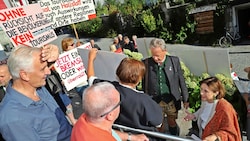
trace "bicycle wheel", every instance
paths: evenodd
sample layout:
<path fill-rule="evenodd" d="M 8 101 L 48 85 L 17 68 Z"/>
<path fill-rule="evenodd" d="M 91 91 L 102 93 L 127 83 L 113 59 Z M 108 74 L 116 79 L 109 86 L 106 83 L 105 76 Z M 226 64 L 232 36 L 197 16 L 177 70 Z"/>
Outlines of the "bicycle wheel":
<path fill-rule="evenodd" d="M 224 48 L 226 47 L 230 47 L 231 43 L 232 45 L 232 40 L 228 37 L 224 36 L 220 38 L 219 41 L 219 45 Z"/>

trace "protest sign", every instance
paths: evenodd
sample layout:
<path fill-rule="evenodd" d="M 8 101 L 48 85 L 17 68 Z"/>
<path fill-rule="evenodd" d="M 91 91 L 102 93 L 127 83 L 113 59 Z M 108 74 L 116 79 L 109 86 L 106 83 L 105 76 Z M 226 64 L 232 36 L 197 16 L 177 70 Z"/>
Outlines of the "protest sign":
<path fill-rule="evenodd" d="M 7 8 L 4 1 L 2 0 L 0 0 L 0 9 L 4 9 Z"/>
<path fill-rule="evenodd" d="M 241 94 L 250 94 L 250 80 L 234 80 L 233 79 L 234 83 Z"/>
<path fill-rule="evenodd" d="M 88 20 L 96 17 L 95 7 L 93 1 L 94 0 L 40 0 L 40 5 L 42 8 L 44 12 L 46 17 L 53 23 L 52 27 L 55 28 L 79 22 Z"/>
<path fill-rule="evenodd" d="M 72 89 L 82 83 L 82 82 L 87 80 L 87 76 L 85 72 L 85 68 L 83 63 L 81 57 L 78 52 L 77 49 L 73 49 L 71 50 L 60 54 L 58 59 L 55 63 L 54 66 L 56 70 L 59 74 L 67 90 L 68 91 Z"/>
<path fill-rule="evenodd" d="M 76 48 L 88 49 L 91 49 L 92 47 L 90 43 L 91 42 L 88 42 L 84 44 Z"/>
<path fill-rule="evenodd" d="M 34 47 L 40 47 L 46 44 L 47 44 L 57 38 L 57 37 L 54 31 L 51 27 L 51 25 L 50 21 L 46 19 L 41 8 L 39 4 L 33 4 L 21 7 L 17 7 L 8 9 L 4 9 L 0 11 L 0 24 L 2 28 L 10 39 L 13 44 L 15 47 L 21 45 L 29 46 Z"/>
<path fill-rule="evenodd" d="M 96 58 L 94 62 L 95 76 L 96 76 L 101 79 L 112 81 L 117 81 L 116 72 L 116 70 L 122 59 L 123 59 L 128 56 L 125 55 L 120 53 L 115 53 L 108 51 L 106 51 L 98 50 Z M 78 51 L 82 58 L 83 62 L 85 65 L 86 67 L 88 64 L 88 57 L 89 49 L 78 48 Z"/>

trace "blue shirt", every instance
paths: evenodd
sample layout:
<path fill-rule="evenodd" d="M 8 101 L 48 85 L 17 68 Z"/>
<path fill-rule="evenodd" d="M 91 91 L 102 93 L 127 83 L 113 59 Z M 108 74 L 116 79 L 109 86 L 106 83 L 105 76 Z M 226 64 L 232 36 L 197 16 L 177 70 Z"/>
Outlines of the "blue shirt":
<path fill-rule="evenodd" d="M 7 141 L 65 141 L 69 141 L 71 133 L 72 128 L 61 109 L 59 107 L 53 98 L 46 89 L 45 87 L 38 88 L 36 92 L 39 95 L 40 99 L 39 101 L 34 101 L 13 89 L 12 86 L 12 82 L 10 82 L 7 88 L 5 96 L 3 100 L 0 104 L 0 131 L 3 137 Z"/>

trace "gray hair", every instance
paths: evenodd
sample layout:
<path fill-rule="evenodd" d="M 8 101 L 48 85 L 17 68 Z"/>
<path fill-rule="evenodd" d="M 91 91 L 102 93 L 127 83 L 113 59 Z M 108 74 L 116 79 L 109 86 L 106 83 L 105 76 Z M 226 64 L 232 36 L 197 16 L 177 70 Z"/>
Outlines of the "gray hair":
<path fill-rule="evenodd" d="M 33 54 L 34 52 L 38 52 L 42 50 L 39 48 L 37 48 L 21 46 L 19 47 L 17 47 L 10 55 L 7 61 L 7 62 L 9 69 L 11 75 L 14 80 L 20 78 L 19 74 L 20 70 L 28 71 L 32 71 L 33 67 L 33 59 L 34 61 Z"/>
<path fill-rule="evenodd" d="M 149 48 L 154 48 L 159 47 L 163 50 L 167 50 L 165 41 L 163 39 L 155 38 L 153 39 L 152 39 L 150 43 Z"/>
<path fill-rule="evenodd" d="M 117 97 L 114 97 L 114 94 L 115 90 L 118 94 L 118 92 L 114 86 L 110 83 L 106 82 L 99 82 L 101 83 L 97 83 L 87 88 L 83 93 L 82 101 L 83 105 L 83 110 L 90 120 L 97 120 L 101 118 L 100 116 L 109 110 L 110 110 L 110 108 L 116 104 L 118 104 L 114 102 Z"/>

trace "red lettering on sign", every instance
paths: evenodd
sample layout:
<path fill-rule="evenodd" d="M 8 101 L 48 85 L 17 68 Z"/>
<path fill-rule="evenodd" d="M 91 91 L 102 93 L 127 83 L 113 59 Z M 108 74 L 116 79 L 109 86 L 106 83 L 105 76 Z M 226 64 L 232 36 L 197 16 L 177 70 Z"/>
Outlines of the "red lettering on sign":
<path fill-rule="evenodd" d="M 22 9 L 24 8 L 16 8 L 18 9 L 13 9 L 8 11 L 0 12 L 0 21 L 4 21 L 13 19 L 18 18 L 24 16 L 26 16 L 26 14 L 24 10 Z"/>
<path fill-rule="evenodd" d="M 69 54 L 66 55 L 59 58 L 58 59 L 55 64 L 57 65 L 54 67 L 58 67 L 65 63 L 70 61 L 70 59 Z"/>
<path fill-rule="evenodd" d="M 31 32 L 30 31 L 27 33 L 25 33 L 11 38 L 16 45 L 23 44 L 26 42 L 27 42 L 33 39 L 34 38 Z"/>

